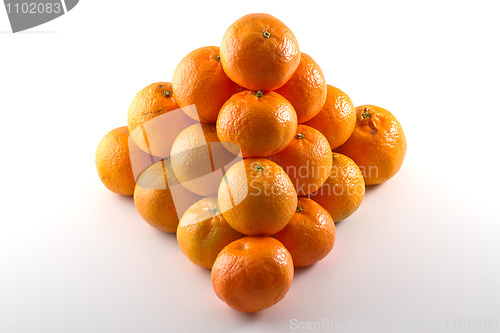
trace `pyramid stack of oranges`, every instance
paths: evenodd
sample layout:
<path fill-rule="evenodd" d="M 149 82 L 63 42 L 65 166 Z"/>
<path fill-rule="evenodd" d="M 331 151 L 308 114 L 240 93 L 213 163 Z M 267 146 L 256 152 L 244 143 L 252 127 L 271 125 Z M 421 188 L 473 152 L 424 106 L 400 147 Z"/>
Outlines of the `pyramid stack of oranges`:
<path fill-rule="evenodd" d="M 335 223 L 347 218 L 359 208 L 365 193 L 365 186 L 383 183 L 396 174 L 402 165 L 406 150 L 405 135 L 399 122 L 389 111 L 371 104 L 355 107 L 346 92 L 327 84 L 321 69 L 311 56 L 301 52 L 295 36 L 284 23 L 269 14 L 249 14 L 234 22 L 225 33 L 220 46 L 201 47 L 186 55 L 177 66 L 171 82 L 154 83 L 141 90 L 132 101 L 128 113 L 128 125 L 109 132 L 100 142 L 96 154 L 96 167 L 101 180 L 109 190 L 122 195 L 133 195 L 138 214 L 151 226 L 176 235 L 180 249 L 195 264 L 210 270 L 215 294 L 230 307 L 243 312 L 255 312 L 268 308 L 283 299 L 290 287 L 296 267 L 309 266 L 321 260 L 331 252 L 335 242 Z"/>

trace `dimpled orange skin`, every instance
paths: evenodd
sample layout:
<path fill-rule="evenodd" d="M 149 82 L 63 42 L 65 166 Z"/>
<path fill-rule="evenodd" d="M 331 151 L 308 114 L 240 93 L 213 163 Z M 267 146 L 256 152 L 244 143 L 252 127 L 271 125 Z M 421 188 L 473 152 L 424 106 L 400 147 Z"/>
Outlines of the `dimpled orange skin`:
<path fill-rule="evenodd" d="M 362 173 L 358 166 L 348 157 L 338 153 L 333 153 L 333 162 L 330 176 L 322 187 L 315 192 L 308 196 L 319 204 L 328 211 L 335 222 L 338 222 L 352 215 L 359 207 L 363 200 L 365 192 L 365 185 Z"/>
<path fill-rule="evenodd" d="M 403 163 L 407 147 L 407 143 L 403 129 L 399 122 L 388 110 L 372 105 L 363 105 L 356 108 L 357 116 L 357 120 L 355 129 L 346 143 L 336 149 L 337 152 L 347 155 L 357 163 L 363 173 L 366 185 L 371 185 L 380 184 L 392 178 L 399 170 Z"/>
<path fill-rule="evenodd" d="M 267 14 L 249 14 L 239 19 L 230 26 L 224 36 L 220 47 L 222 65 L 229 78 L 246 89 L 267 91 L 276 89 L 284 85 L 292 76 L 299 64 L 300 58 L 300 51 L 296 38 L 288 27 L 275 17 Z"/>
<path fill-rule="evenodd" d="M 325 258 L 332 251 L 335 241 L 336 233 L 335 224 L 329 213 L 326 210 L 313 200 L 301 197 L 298 201 L 297 211 L 292 219 L 283 230 L 273 236 L 283 244 L 291 254 L 293 261 L 295 267 L 303 267 L 311 265 Z"/>
<path fill-rule="evenodd" d="M 129 134 L 128 128 L 124 126 L 115 129 L 106 134 L 101 140 L 97 148 L 95 158 L 96 168 L 99 176 L 103 184 L 111 191 L 118 194 L 128 196 L 134 195 L 135 181 L 130 158 L 128 142 Z"/>
<path fill-rule="evenodd" d="M 179 247 L 189 260 L 195 264 L 204 268 L 211 269 L 214 262 L 217 256 L 223 248 L 235 240 L 245 236 L 231 228 L 220 212 L 216 197 L 208 197 L 202 199 L 194 204 L 186 210 L 181 219 L 177 228 L 177 238 Z"/>
<path fill-rule="evenodd" d="M 260 97 L 256 96 L 261 92 L 246 90 L 232 96 L 223 106 L 220 111 L 216 124 L 218 136 L 221 142 L 231 142 L 236 144 L 240 147 L 243 157 L 265 157 L 276 153 L 284 149 L 292 140 L 295 134 L 297 126 L 297 117 L 293 106 L 282 96 L 274 92 L 266 92 Z"/>
<path fill-rule="evenodd" d="M 177 185 L 175 193 L 176 197 L 175 203 L 172 196 L 171 186 L 177 184 L 174 174 L 168 161 L 162 160 L 155 163 L 142 172 L 137 181 L 134 193 L 134 200 L 135 206 L 139 214 L 147 223 L 156 228 L 165 232 L 172 233 L 176 232 L 180 217 L 189 206 L 201 198 L 193 193 Z"/>
<path fill-rule="evenodd" d="M 302 52 L 298 68 L 288 82 L 276 91 L 284 97 L 293 105 L 297 115 L 298 123 L 303 123 L 315 117 L 321 110 L 325 103 L 327 95 L 327 87 L 325 78 L 320 67 L 309 55 Z"/>
<path fill-rule="evenodd" d="M 332 154 L 330 146 L 327 140 L 320 132 L 313 128 L 305 125 L 298 125 L 297 132 L 292 141 L 283 151 L 282 151 L 267 158 L 275 162 L 283 168 L 290 178 L 299 196 L 303 196 L 312 193 L 322 186 L 330 174 L 332 163 Z"/>
<path fill-rule="evenodd" d="M 292 257 L 285 247 L 277 239 L 267 236 L 248 236 L 232 242 L 221 251 L 212 267 L 211 278 L 214 291 L 219 298 L 232 308 L 238 311 L 249 313 L 261 311 L 274 305 L 285 297 L 292 283 L 294 272 Z"/>
<path fill-rule="evenodd" d="M 220 209 L 226 220 L 232 228 L 246 235 L 269 235 L 278 232 L 285 227 L 295 213 L 297 202 L 297 198 L 294 187 L 290 179 L 280 166 L 269 160 L 262 158 L 245 159 L 234 164 L 226 173 L 221 182 L 218 193 L 218 200 Z"/>
<path fill-rule="evenodd" d="M 226 100 L 236 93 L 243 90 L 243 89 L 227 77 L 221 66 L 219 47 L 213 46 L 208 46 L 199 48 L 186 55 L 177 66 L 174 72 L 172 82 L 175 98 L 178 104 L 189 117 L 204 123 L 215 123 L 220 109 Z M 190 105 L 195 105 L 197 113 L 193 108 L 185 108 Z"/>
<path fill-rule="evenodd" d="M 159 82 L 149 85 L 136 94 L 129 107 L 128 114 L 128 127 L 131 134 L 136 127 L 141 125 L 152 119 L 165 113 L 179 108 L 173 96 L 172 84 L 168 82 Z"/>
<path fill-rule="evenodd" d="M 312 119 L 304 123 L 304 124 L 312 127 L 320 131 L 328 140 L 332 149 L 334 149 L 345 143 L 354 130 L 356 123 L 356 110 L 349 96 L 339 89 L 330 85 L 327 85 L 327 95 L 325 104 L 319 113 Z"/>

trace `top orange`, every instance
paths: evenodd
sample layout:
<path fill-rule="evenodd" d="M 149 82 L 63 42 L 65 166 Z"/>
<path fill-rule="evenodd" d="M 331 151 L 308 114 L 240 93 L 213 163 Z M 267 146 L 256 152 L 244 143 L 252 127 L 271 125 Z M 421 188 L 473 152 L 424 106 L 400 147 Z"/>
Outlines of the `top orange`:
<path fill-rule="evenodd" d="M 239 19 L 230 26 L 223 37 L 220 49 L 221 62 L 224 70 L 231 80 L 248 89 L 258 91 L 265 91 L 274 90 L 282 86 L 291 78 L 298 66 L 301 56 L 298 44 L 294 35 L 286 25 L 276 18 L 268 14 L 249 14 Z"/>

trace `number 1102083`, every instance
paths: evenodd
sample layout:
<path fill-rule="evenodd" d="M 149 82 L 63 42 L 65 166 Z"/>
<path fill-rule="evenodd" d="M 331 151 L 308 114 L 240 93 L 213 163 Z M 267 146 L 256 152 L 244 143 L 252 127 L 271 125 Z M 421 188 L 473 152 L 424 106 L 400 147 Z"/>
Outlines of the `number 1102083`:
<path fill-rule="evenodd" d="M 8 14 L 53 14 L 51 13 L 60 14 L 63 10 L 62 6 L 60 2 L 48 3 L 43 3 L 26 2 L 22 3 L 13 3 L 15 4 L 7 3 L 6 7 Z"/>

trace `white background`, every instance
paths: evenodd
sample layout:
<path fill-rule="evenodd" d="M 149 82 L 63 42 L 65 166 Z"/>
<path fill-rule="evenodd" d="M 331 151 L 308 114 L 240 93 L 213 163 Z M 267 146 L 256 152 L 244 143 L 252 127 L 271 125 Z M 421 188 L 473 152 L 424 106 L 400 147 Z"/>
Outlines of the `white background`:
<path fill-rule="evenodd" d="M 500 231 L 498 157 L 498 137 L 500 77 L 499 8 L 497 1 L 421 1 L 412 5 L 399 1 L 202 1 L 83 1 L 65 16 L 23 33 L 11 34 L 4 8 L 0 8 L 0 115 L 1 127 L 0 332 L 262 332 L 293 331 L 316 320 L 323 323 L 322 329 L 345 332 L 492 332 L 495 321 L 500 325 Z M 388 183 L 368 190 L 363 204 L 353 216 L 337 225 L 337 242 L 330 256 L 312 267 L 297 271 L 290 292 L 280 304 L 252 316 L 230 310 L 212 291 L 209 272 L 191 264 L 178 249 L 174 236 L 157 231 L 141 220 L 131 200 L 108 192 L 98 179 L 94 164 L 95 149 L 102 136 L 115 127 L 126 125 L 127 108 L 135 93 L 153 81 L 170 81 L 174 68 L 183 56 L 199 46 L 218 45 L 226 28 L 235 20 L 250 12 L 267 12 L 283 20 L 294 32 L 302 49 L 319 63 L 329 83 L 347 92 L 356 105 L 373 104 L 388 108 L 402 122 L 408 141 L 408 152 L 401 172 Z"/>

